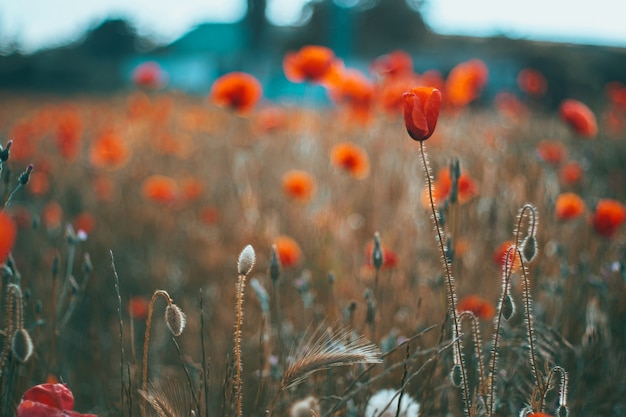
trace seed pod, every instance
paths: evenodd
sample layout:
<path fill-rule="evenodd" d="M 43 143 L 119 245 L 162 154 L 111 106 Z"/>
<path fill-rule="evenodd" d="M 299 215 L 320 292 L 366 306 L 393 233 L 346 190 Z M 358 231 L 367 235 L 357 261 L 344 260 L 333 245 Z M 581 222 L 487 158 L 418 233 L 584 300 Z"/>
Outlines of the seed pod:
<path fill-rule="evenodd" d="M 276 283 L 280 275 L 280 261 L 279 261 L 275 245 L 272 245 L 270 257 L 269 274 L 271 279 L 273 283 Z"/>
<path fill-rule="evenodd" d="M 557 417 L 567 417 L 568 415 L 568 410 L 567 406 L 559 406 L 559 407 L 557 410 Z"/>
<path fill-rule="evenodd" d="M 522 249 L 521 254 L 522 252 L 523 260 L 528 263 L 532 261 L 536 256 L 538 252 L 537 243 L 536 239 L 534 235 L 528 235 L 524 240 L 521 245 Z"/>
<path fill-rule="evenodd" d="M 459 389 L 462 385 L 462 381 L 463 379 L 461 366 L 459 364 L 455 364 L 457 365 L 454 365 L 450 372 L 449 377 L 453 386 Z"/>
<path fill-rule="evenodd" d="M 24 328 L 19 328 L 21 329 L 16 330 L 11 340 L 11 348 L 14 356 L 20 363 L 24 363 L 28 361 L 32 355 L 34 349 L 33 344 L 31 338 L 29 334 Z"/>
<path fill-rule="evenodd" d="M 383 264 L 384 260 L 384 254 L 382 250 L 380 240 L 380 236 L 377 231 L 374 236 L 374 243 L 372 252 L 371 257 L 373 266 L 378 270 L 380 269 Z"/>
<path fill-rule="evenodd" d="M 502 302 L 502 315 L 504 319 L 508 321 L 514 314 L 515 312 L 515 305 L 513 300 L 510 294 L 506 294 Z"/>
<path fill-rule="evenodd" d="M 246 276 L 250 273 L 255 263 L 255 251 L 251 245 L 247 245 L 242 251 L 239 256 L 237 266 L 238 270 L 238 274 Z"/>
<path fill-rule="evenodd" d="M 186 317 L 183 311 L 177 305 L 173 304 L 169 304 L 166 308 L 165 313 L 165 320 L 168 327 L 171 332 L 174 336 L 180 336 L 184 329 L 186 322 Z"/>

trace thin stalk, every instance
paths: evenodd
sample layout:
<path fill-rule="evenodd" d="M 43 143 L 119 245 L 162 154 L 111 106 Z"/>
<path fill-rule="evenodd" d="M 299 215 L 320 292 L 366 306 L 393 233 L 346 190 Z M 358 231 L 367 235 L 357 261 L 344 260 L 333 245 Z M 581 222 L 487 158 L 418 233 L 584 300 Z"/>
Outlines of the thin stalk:
<path fill-rule="evenodd" d="M 208 368 L 206 356 L 206 352 L 204 334 L 204 318 L 203 297 L 203 293 L 201 288 L 200 290 L 199 296 L 200 306 L 200 322 L 201 330 L 200 334 L 201 338 L 202 358 L 202 374 L 204 394 L 205 408 L 204 412 L 205 417 L 208 417 L 209 404 L 208 373 Z"/>
<path fill-rule="evenodd" d="M 449 310 L 453 321 L 453 338 L 455 341 L 455 348 L 459 353 L 461 371 L 463 382 L 463 395 L 467 413 L 470 408 L 471 403 L 466 371 L 463 359 L 463 352 L 461 339 L 459 338 L 460 332 L 457 307 L 456 292 L 450 264 L 449 264 L 444 245 L 443 231 L 440 225 L 437 211 L 433 197 L 433 181 L 431 176 L 429 163 L 426 157 L 424 141 L 420 141 L 420 150 L 424 172 L 427 181 L 429 198 L 432 215 L 433 220 L 437 234 L 436 238 L 440 253 L 441 259 L 445 274 L 444 275 L 445 279 Z"/>
<path fill-rule="evenodd" d="M 243 274 L 239 274 L 237 284 L 236 318 L 235 331 L 235 344 L 234 348 L 235 368 L 235 383 L 236 407 L 237 417 L 242 417 L 242 384 L 243 386 L 242 375 L 241 344 L 241 326 L 243 322 L 243 300 L 246 276 Z"/>
<path fill-rule="evenodd" d="M 121 312 L 122 308 L 122 303 L 119 286 L 119 277 L 116 269 L 114 257 L 112 250 L 110 250 L 111 265 L 113 272 L 115 280 L 115 289 L 118 302 L 117 310 L 118 314 L 119 326 L 119 335 L 120 357 L 120 371 L 121 407 L 122 417 L 124 417 L 124 391 L 125 387 L 124 376 L 124 365 L 125 359 L 123 343 L 123 321 Z"/>

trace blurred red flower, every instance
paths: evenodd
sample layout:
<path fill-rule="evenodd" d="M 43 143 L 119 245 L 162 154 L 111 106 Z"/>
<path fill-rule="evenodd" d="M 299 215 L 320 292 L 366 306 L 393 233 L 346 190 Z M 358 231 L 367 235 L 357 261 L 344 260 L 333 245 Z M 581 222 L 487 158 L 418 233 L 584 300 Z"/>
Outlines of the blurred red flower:
<path fill-rule="evenodd" d="M 455 106 L 464 106 L 477 98 L 486 84 L 488 79 L 488 68 L 481 60 L 473 59 L 456 65 L 450 72 L 445 85 L 446 101 Z"/>
<path fill-rule="evenodd" d="M 131 297 L 128 303 L 128 311 L 130 316 L 135 319 L 142 320 L 146 320 L 149 308 L 149 300 L 144 297 L 140 296 L 135 296 Z"/>
<path fill-rule="evenodd" d="M 87 212 L 82 212 L 75 217 L 73 224 L 74 230 L 79 231 L 81 230 L 87 234 L 91 234 L 95 226 L 96 221 L 93 215 Z"/>
<path fill-rule="evenodd" d="M 413 61 L 411 56 L 407 52 L 400 50 L 396 50 L 381 56 L 375 59 L 371 66 L 371 71 L 378 76 L 384 78 L 391 78 L 404 77 L 413 73 Z"/>
<path fill-rule="evenodd" d="M 210 100 L 218 106 L 230 108 L 241 114 L 249 113 L 256 105 L 261 98 L 263 93 L 261 83 L 252 75 L 242 72 L 231 72 L 220 77 L 214 81 L 210 93 Z"/>
<path fill-rule="evenodd" d="M 555 202 L 555 215 L 558 220 L 570 220 L 581 216 L 584 212 L 586 207 L 584 202 L 581 197 L 574 193 L 566 192 L 558 196 Z"/>
<path fill-rule="evenodd" d="M 568 152 L 566 146 L 562 142 L 555 140 L 541 140 L 537 145 L 536 152 L 539 158 L 545 162 L 552 165 L 560 165 L 567 156 Z"/>
<path fill-rule="evenodd" d="M 282 188 L 285 194 L 298 202 L 305 203 L 309 202 L 315 194 L 317 186 L 315 178 L 307 172 L 299 170 L 290 170 L 283 175 L 282 180 Z"/>
<path fill-rule="evenodd" d="M 457 308 L 460 314 L 465 311 L 471 311 L 478 318 L 482 320 L 489 320 L 493 318 L 495 314 L 495 309 L 494 305 L 490 302 L 482 298 L 477 295 L 470 295 L 459 300 Z"/>
<path fill-rule="evenodd" d="M 17 227 L 13 219 L 7 214 L 3 211 L 0 211 L 0 263 L 5 261 L 15 242 L 17 233 Z"/>
<path fill-rule="evenodd" d="M 439 115 L 442 97 L 440 91 L 431 87 L 416 87 L 403 94 L 404 114 L 405 125 L 409 135 L 413 140 L 420 141 L 428 139 L 434 132 Z"/>
<path fill-rule="evenodd" d="M 572 129 L 582 137 L 591 138 L 595 137 L 598 132 L 597 120 L 594 114 L 587 105 L 577 100 L 571 99 L 563 101 L 560 106 L 560 116 Z"/>
<path fill-rule="evenodd" d="M 519 72 L 517 79 L 517 83 L 521 91 L 529 95 L 537 97 L 543 96 L 547 90 L 547 81 L 544 75 L 539 71 L 535 69 L 529 68 L 525 68 Z"/>
<path fill-rule="evenodd" d="M 514 258 L 514 262 L 511 269 L 513 273 L 518 270 L 521 266 L 521 261 L 518 253 L 512 250 L 510 254 L 508 251 L 514 245 L 514 241 L 505 241 L 494 251 L 493 256 L 493 260 L 500 268 L 504 268 L 507 262 L 507 254 L 508 252 L 508 264 L 511 265 L 511 259 Z"/>
<path fill-rule="evenodd" d="M 99 168 L 104 167 L 117 168 L 123 165 L 128 158 L 129 154 L 128 148 L 124 140 L 119 136 L 112 132 L 106 132 L 99 136 L 91 146 L 90 155 L 90 161 L 93 166 Z"/>
<path fill-rule="evenodd" d="M 56 201 L 52 201 L 43 206 L 41 217 L 44 224 L 48 230 L 54 230 L 60 228 L 61 226 L 63 215 L 63 211 L 60 205 Z"/>
<path fill-rule="evenodd" d="M 338 167 L 346 171 L 356 179 L 364 179 L 369 175 L 370 165 L 368 155 L 364 149 L 358 145 L 348 142 L 335 145 L 332 149 L 330 157 L 333 164 Z"/>
<path fill-rule="evenodd" d="M 361 122 L 365 122 L 369 120 L 370 112 L 372 106 L 374 94 L 374 89 L 372 84 L 366 76 L 357 70 L 344 70 L 329 86 L 329 94 L 332 100 L 338 103 L 347 105 L 351 115 Z"/>
<path fill-rule="evenodd" d="M 218 209 L 213 206 L 207 206 L 202 208 L 200 212 L 200 218 L 202 222 L 208 225 L 212 225 L 216 223 L 219 219 L 220 214 Z"/>
<path fill-rule="evenodd" d="M 78 155 L 83 125 L 80 117 L 76 111 L 72 110 L 65 110 L 58 115 L 56 134 L 56 143 L 60 153 L 66 160 L 72 160 Z"/>
<path fill-rule="evenodd" d="M 27 189 L 32 195 L 39 196 L 45 195 L 49 191 L 50 182 L 47 173 L 42 171 L 38 170 L 32 172 L 29 180 Z"/>
<path fill-rule="evenodd" d="M 266 132 L 273 132 L 281 129 L 287 126 L 288 119 L 286 112 L 282 108 L 275 106 L 269 106 L 261 109 L 257 112 L 256 117 L 256 125 L 261 131 Z"/>
<path fill-rule="evenodd" d="M 276 253 L 280 262 L 281 266 L 288 268 L 295 266 L 302 261 L 302 253 L 300 247 L 296 241 L 290 237 L 284 235 L 280 235 L 274 242 L 276 250 Z"/>
<path fill-rule="evenodd" d="M 203 192 L 205 187 L 203 181 L 196 177 L 191 176 L 183 179 L 181 182 L 180 191 L 181 189 L 181 198 L 187 201 L 192 201 L 196 200 L 201 196 Z"/>
<path fill-rule="evenodd" d="M 579 183 L 582 179 L 584 172 L 582 166 L 578 162 L 574 161 L 569 161 L 561 167 L 560 174 L 559 174 L 562 185 L 575 185 Z"/>
<path fill-rule="evenodd" d="M 134 70 L 132 76 L 132 80 L 137 87 L 149 89 L 157 89 L 163 87 L 166 81 L 166 76 L 160 65 L 156 62 L 150 61 L 138 65 Z"/>
<path fill-rule="evenodd" d="M 303 47 L 297 52 L 290 52 L 286 54 L 283 63 L 283 69 L 286 76 L 290 81 L 298 83 L 303 82 L 321 83 L 327 81 L 330 77 L 334 76 L 333 72 L 337 70 L 338 61 L 331 49 L 321 46 L 316 46 L 312 45 Z"/>
<path fill-rule="evenodd" d="M 434 183 L 433 196 L 436 205 L 448 198 L 452 190 L 452 181 L 450 173 L 450 169 L 446 168 L 439 171 Z M 464 204 L 469 201 L 478 194 L 478 188 L 475 182 L 471 176 L 465 172 L 461 172 L 461 174 L 457 181 L 457 196 L 459 204 Z M 425 202 L 424 206 L 429 207 L 430 203 L 428 193 L 428 188 L 426 187 L 422 196 L 422 201 Z"/>
<path fill-rule="evenodd" d="M 624 222 L 626 219 L 626 207 L 618 201 L 611 199 L 601 199 L 597 204 L 593 213 L 592 222 L 594 228 L 597 233 L 605 237 L 609 238 L 613 237 L 619 228 Z"/>
<path fill-rule="evenodd" d="M 393 268 L 397 266 L 399 261 L 397 254 L 392 250 L 383 244 L 381 247 L 383 255 L 383 261 L 382 268 Z M 372 260 L 372 254 L 374 246 L 374 241 L 372 240 L 367 244 L 365 249 L 366 253 L 367 263 L 369 266 L 374 267 Z"/>
<path fill-rule="evenodd" d="M 142 190 L 143 196 L 147 199 L 158 203 L 169 204 L 175 201 L 178 195 L 178 185 L 176 181 L 168 177 L 160 175 L 154 175 L 145 179 L 142 186 Z"/>
<path fill-rule="evenodd" d="M 17 408 L 16 417 L 97 417 L 92 414 L 82 414 L 72 410 L 74 403 L 74 398 L 72 393 L 65 384 L 55 383 L 47 383 L 33 386 L 25 392 L 20 403 Z"/>

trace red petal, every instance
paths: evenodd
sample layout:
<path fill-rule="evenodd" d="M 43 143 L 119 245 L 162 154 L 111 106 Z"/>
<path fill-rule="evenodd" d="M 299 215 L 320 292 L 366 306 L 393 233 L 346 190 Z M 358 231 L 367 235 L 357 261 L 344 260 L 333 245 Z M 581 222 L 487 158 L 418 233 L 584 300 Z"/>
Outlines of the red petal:
<path fill-rule="evenodd" d="M 35 386 L 26 391 L 22 399 L 24 401 L 28 400 L 55 408 L 61 410 L 69 410 L 73 409 L 74 403 L 74 398 L 72 393 L 64 384 L 56 383 L 55 384 L 47 383 Z"/>

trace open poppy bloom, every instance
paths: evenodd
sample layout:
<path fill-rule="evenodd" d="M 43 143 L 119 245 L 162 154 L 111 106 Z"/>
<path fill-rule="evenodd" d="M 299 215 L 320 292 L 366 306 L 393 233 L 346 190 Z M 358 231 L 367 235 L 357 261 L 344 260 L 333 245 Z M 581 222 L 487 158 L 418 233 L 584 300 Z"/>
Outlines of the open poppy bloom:
<path fill-rule="evenodd" d="M 300 247 L 296 241 L 290 237 L 284 235 L 280 235 L 274 242 L 276 250 L 276 253 L 280 262 L 281 266 L 288 268 L 295 266 L 301 262 L 302 258 L 302 253 Z"/>
<path fill-rule="evenodd" d="M 74 398 L 72 393 L 65 384 L 55 383 L 46 383 L 32 387 L 25 392 L 17 409 L 16 417 L 97 417 L 93 414 L 82 414 L 72 410 L 74 405 Z"/>
<path fill-rule="evenodd" d="M 460 63 L 451 70 L 446 81 L 445 88 L 447 102 L 455 106 L 464 106 L 468 104 L 479 96 L 488 79 L 488 69 L 484 62 L 478 59 L 474 59 Z"/>
<path fill-rule="evenodd" d="M 574 193 L 568 192 L 558 196 L 555 203 L 555 215 L 558 220 L 569 220 L 574 219 L 582 215 L 585 210 L 585 204 L 580 196 Z"/>
<path fill-rule="evenodd" d="M 12 218 L 2 211 L 0 211 L 0 263 L 4 261 L 7 257 L 13 246 L 15 241 L 17 232 L 17 228 L 15 223 Z"/>
<path fill-rule="evenodd" d="M 372 83 L 368 80 L 366 76 L 357 70 L 346 70 L 339 75 L 336 81 L 332 82 L 330 86 L 329 95 L 334 102 L 346 104 L 351 114 L 358 120 L 365 121 L 369 120 L 370 110 L 373 102 L 374 90 Z"/>
<path fill-rule="evenodd" d="M 588 106 L 577 100 L 569 99 L 562 102 L 560 106 L 560 116 L 573 130 L 581 136 L 588 138 L 591 138 L 597 135 L 598 131 L 597 121 L 595 116 Z"/>
<path fill-rule="evenodd" d="M 283 175 L 282 180 L 282 188 L 285 194 L 298 202 L 305 203 L 309 202 L 315 194 L 317 188 L 315 178 L 307 172 L 299 170 L 290 170 Z"/>
<path fill-rule="evenodd" d="M 602 199 L 597 203 L 592 219 L 592 224 L 597 233 L 608 238 L 613 237 L 619 228 L 624 222 L 626 219 L 626 207 L 618 201 L 610 199 Z"/>
<path fill-rule="evenodd" d="M 321 83 L 327 80 L 333 73 L 338 62 L 332 50 L 326 47 L 310 45 L 302 48 L 297 52 L 293 52 L 287 53 L 283 61 L 283 69 L 288 80 L 298 83 L 303 82 Z"/>
<path fill-rule="evenodd" d="M 98 168 L 103 167 L 118 168 L 126 161 L 129 155 L 129 151 L 125 142 L 120 136 L 112 132 L 106 132 L 99 136 L 93 144 L 90 151 L 90 161 L 93 166 Z"/>
<path fill-rule="evenodd" d="M 520 71 L 517 78 L 517 83 L 520 89 L 525 93 L 532 96 L 538 97 L 542 96 L 546 93 L 547 89 L 547 81 L 544 75 L 539 71 L 535 69 L 529 68 L 525 68 Z"/>
<path fill-rule="evenodd" d="M 408 133 L 413 140 L 420 141 L 428 139 L 434 132 L 438 119 L 442 98 L 441 93 L 438 89 L 431 87 L 416 87 L 403 94 L 404 116 L 406 128 Z"/>
<path fill-rule="evenodd" d="M 356 179 L 363 179 L 368 176 L 370 167 L 368 154 L 366 152 L 363 148 L 353 143 L 345 142 L 334 146 L 331 151 L 331 162 L 336 166 L 346 171 Z"/>
<path fill-rule="evenodd" d="M 141 64 L 134 69 L 132 76 L 132 78 L 135 85 L 141 88 L 153 89 L 157 89 L 161 87 L 165 84 L 165 74 L 159 64 L 153 61 L 149 61 Z"/>
<path fill-rule="evenodd" d="M 158 175 L 154 175 L 145 179 L 142 186 L 142 192 L 145 198 L 152 201 L 160 203 L 167 204 L 174 202 L 178 195 L 178 184 L 174 179 L 164 176 Z"/>
<path fill-rule="evenodd" d="M 460 314 L 464 311 L 471 311 L 475 316 L 481 320 L 489 320 L 493 318 L 495 314 L 495 309 L 494 305 L 490 302 L 476 295 L 470 295 L 461 299 L 458 304 L 458 310 Z"/>
<path fill-rule="evenodd" d="M 210 98 L 213 103 L 219 106 L 231 108 L 240 114 L 244 114 L 250 112 L 256 105 L 262 96 L 262 87 L 260 82 L 252 75 L 242 72 L 231 72 L 216 79 L 212 86 L 210 93 Z"/>

